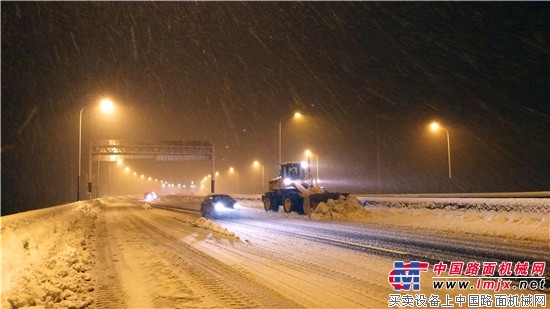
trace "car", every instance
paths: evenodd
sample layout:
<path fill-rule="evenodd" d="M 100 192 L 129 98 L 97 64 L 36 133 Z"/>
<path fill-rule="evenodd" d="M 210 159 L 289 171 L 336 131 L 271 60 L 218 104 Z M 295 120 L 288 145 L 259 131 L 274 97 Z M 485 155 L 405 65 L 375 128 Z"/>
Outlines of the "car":
<path fill-rule="evenodd" d="M 144 201 L 153 201 L 158 199 L 158 195 L 153 191 L 149 191 L 151 192 L 145 192 L 144 195 Z"/>
<path fill-rule="evenodd" d="M 219 217 L 221 214 L 229 212 L 239 207 L 237 201 L 230 196 L 226 194 L 210 194 L 205 197 L 201 202 L 201 215 L 206 218 L 210 218 Z"/>

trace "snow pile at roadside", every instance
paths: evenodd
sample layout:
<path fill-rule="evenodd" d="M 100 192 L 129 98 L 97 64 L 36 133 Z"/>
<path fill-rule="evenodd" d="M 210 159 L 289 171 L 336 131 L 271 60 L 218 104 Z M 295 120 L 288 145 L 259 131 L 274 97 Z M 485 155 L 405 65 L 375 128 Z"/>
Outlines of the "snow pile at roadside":
<path fill-rule="evenodd" d="M 189 223 L 192 225 L 198 227 L 218 233 L 228 236 L 234 237 L 235 233 L 224 228 L 221 225 L 203 217 L 194 220 Z"/>
<path fill-rule="evenodd" d="M 95 222 L 101 210 L 102 205 L 98 200 L 86 202 L 79 202 L 47 209 L 13 215 L 8 218 L 2 218 L 2 251 L 10 254 L 2 254 L 2 308 L 18 308 L 32 306 L 51 308 L 83 308 L 93 304 L 93 299 L 90 293 L 95 289 L 92 277 L 88 271 L 93 267 L 93 255 L 95 236 Z"/>
<path fill-rule="evenodd" d="M 368 210 L 360 204 L 356 197 L 351 195 L 346 198 L 341 194 L 337 200 L 331 199 L 326 202 L 320 202 L 311 215 L 311 218 L 315 220 L 328 220 L 351 219 L 358 219 L 367 218 L 369 214 Z"/>
<path fill-rule="evenodd" d="M 368 207 L 372 216 L 368 221 L 375 224 L 407 227 L 435 231 L 445 231 L 463 234 L 469 234 L 504 237 L 508 238 L 538 240 L 548 242 L 550 235 L 550 214 L 532 213 L 512 211 L 513 212 L 446 208 L 440 209 L 416 208 L 418 209 L 406 208 L 397 208 L 381 207 Z"/>

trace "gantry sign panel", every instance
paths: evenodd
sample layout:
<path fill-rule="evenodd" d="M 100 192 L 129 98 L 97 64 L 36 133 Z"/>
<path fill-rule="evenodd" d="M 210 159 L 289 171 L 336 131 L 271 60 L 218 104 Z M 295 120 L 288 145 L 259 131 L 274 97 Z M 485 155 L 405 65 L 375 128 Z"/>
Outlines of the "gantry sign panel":
<path fill-rule="evenodd" d="M 116 140 L 107 140 L 91 144 L 91 161 L 112 161 L 137 159 L 161 161 L 213 161 L 214 154 L 213 145 L 207 141 L 177 141 L 165 142 L 154 144 L 140 144 Z"/>

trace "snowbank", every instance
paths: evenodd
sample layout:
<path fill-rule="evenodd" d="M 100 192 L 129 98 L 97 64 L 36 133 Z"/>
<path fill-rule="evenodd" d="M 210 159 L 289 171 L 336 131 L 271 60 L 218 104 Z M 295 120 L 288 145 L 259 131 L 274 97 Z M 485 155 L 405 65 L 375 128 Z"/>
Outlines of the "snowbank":
<path fill-rule="evenodd" d="M 370 216 L 366 221 L 377 224 L 410 228 L 433 231 L 451 232 L 466 235 L 477 235 L 541 241 L 548 243 L 550 236 L 550 206 L 547 199 L 419 199 L 398 201 L 394 200 L 384 200 L 370 201 L 366 203 L 360 199 L 365 204 Z"/>
<path fill-rule="evenodd" d="M 231 237 L 235 236 L 235 233 L 224 228 L 218 223 L 212 221 L 203 217 L 194 220 L 189 223 L 192 225 L 198 227 L 228 236 L 232 236 Z"/>
<path fill-rule="evenodd" d="M 369 217 L 369 212 L 361 205 L 356 197 L 351 195 L 347 197 L 341 196 L 336 200 L 330 199 L 326 202 L 320 202 L 311 215 L 311 218 L 315 220 L 328 220 L 351 219 L 360 219 Z"/>
<path fill-rule="evenodd" d="M 90 293 L 95 289 L 91 274 L 87 272 L 93 268 L 93 250 L 95 242 L 94 222 L 97 218 L 103 204 L 95 199 L 94 201 L 81 202 L 2 217 L 2 252 L 10 252 L 2 255 L 2 308 L 18 308 L 32 306 L 40 308 L 85 308 L 94 302 Z"/>

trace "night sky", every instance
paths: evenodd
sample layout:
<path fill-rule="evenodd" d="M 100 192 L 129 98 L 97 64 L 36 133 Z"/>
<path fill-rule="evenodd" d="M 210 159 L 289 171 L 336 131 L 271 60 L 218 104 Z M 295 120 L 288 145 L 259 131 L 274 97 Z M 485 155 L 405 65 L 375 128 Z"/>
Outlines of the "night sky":
<path fill-rule="evenodd" d="M 86 147 L 91 140 L 116 139 L 144 142 L 183 140 L 210 140 L 216 147 L 216 169 L 222 172 L 232 166 L 241 171 L 239 180 L 242 193 L 260 193 L 257 179 L 249 172 L 253 160 L 260 160 L 265 167 L 266 179 L 277 173 L 279 122 L 282 118 L 283 161 L 304 160 L 304 149 L 311 149 L 319 159 L 319 172 L 327 189 L 361 193 L 424 193 L 449 191 L 446 134 L 430 132 L 428 124 L 437 119 L 450 133 L 453 192 L 541 191 L 550 189 L 550 38 L 549 33 L 550 3 L 532 2 L 199 2 L 1 2 L 1 52 L 2 178 L 1 199 L 2 215 L 75 201 L 78 166 L 79 109 L 90 103 L 83 115 L 83 157 L 87 158 Z M 209 163 L 192 164 L 160 163 L 140 161 L 133 164 L 147 173 L 186 182 L 210 174 Z M 115 114 L 103 116 L 94 107 L 102 97 L 110 97 L 116 104 Z M 298 122 L 288 117 L 297 110 L 306 117 Z"/>

